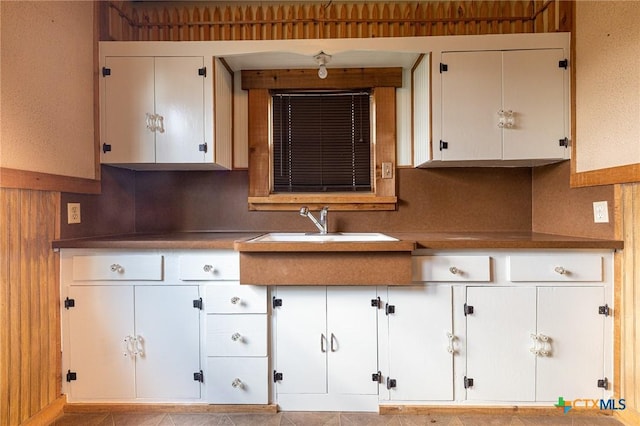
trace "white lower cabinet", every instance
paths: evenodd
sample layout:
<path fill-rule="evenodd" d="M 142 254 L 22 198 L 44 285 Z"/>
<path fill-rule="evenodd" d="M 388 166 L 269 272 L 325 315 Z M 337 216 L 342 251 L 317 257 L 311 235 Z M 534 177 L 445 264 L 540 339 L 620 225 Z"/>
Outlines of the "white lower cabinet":
<path fill-rule="evenodd" d="M 453 400 L 453 359 L 456 344 L 453 332 L 452 309 L 452 287 L 448 285 L 422 285 L 424 286 L 388 287 L 386 307 L 380 315 L 386 317 L 388 324 L 388 369 L 381 368 L 389 374 L 384 380 L 385 390 L 381 392 L 381 400 L 398 401 L 433 400 Z"/>
<path fill-rule="evenodd" d="M 522 287 L 467 287 L 466 341 L 467 345 L 467 399 L 474 401 L 556 401 L 561 396 L 568 400 L 579 398 L 602 399 L 604 389 L 598 386 L 598 381 L 604 379 L 604 328 L 605 316 L 599 313 L 599 307 L 605 305 L 604 287 L 543 287 L 526 286 Z"/>
<path fill-rule="evenodd" d="M 121 401 L 135 399 L 162 400 L 191 400 L 200 398 L 200 383 L 194 380 L 194 373 L 200 372 L 200 311 L 193 308 L 193 301 L 199 298 L 198 286 L 157 285 L 152 286 L 112 285 L 81 285 L 68 287 L 67 299 L 73 301 L 73 306 L 68 308 L 69 340 L 69 359 L 66 373 L 69 400 L 116 400 Z"/>
<path fill-rule="evenodd" d="M 378 372 L 377 305 L 373 306 L 372 301 L 377 301 L 377 287 L 350 287 L 346 286 L 324 287 L 277 287 L 273 294 L 274 306 L 273 312 L 275 352 L 273 363 L 277 404 L 284 410 L 318 410 L 377 411 L 378 381 L 372 376 Z"/>

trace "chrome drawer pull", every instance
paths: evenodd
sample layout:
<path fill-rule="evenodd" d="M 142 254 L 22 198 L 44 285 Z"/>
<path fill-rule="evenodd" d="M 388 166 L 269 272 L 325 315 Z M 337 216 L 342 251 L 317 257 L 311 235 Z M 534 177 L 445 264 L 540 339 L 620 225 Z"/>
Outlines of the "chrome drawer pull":
<path fill-rule="evenodd" d="M 112 264 L 110 267 L 111 272 L 123 273 L 124 271 L 124 269 L 121 265 L 117 264 Z"/>
<path fill-rule="evenodd" d="M 235 296 L 230 299 L 230 301 L 231 303 L 235 305 L 235 304 L 239 304 L 240 302 L 240 298 L 236 296 Z"/>
<path fill-rule="evenodd" d="M 235 332 L 231 337 L 231 340 L 235 342 L 240 341 L 242 341 L 242 337 L 239 333 Z"/>
<path fill-rule="evenodd" d="M 208 265 L 204 265 L 203 270 L 203 271 L 207 273 L 215 271 L 212 265 L 206 264 Z"/>
<path fill-rule="evenodd" d="M 555 272 L 561 275 L 567 275 L 568 273 L 568 272 L 565 268 L 561 266 L 558 266 L 554 268 L 554 270 Z"/>
<path fill-rule="evenodd" d="M 243 383 L 239 378 L 235 378 L 232 383 L 232 387 L 238 389 L 242 389 L 244 388 L 244 384 Z"/>
<path fill-rule="evenodd" d="M 460 274 L 461 271 L 456 267 L 455 266 L 451 266 L 449 269 L 449 271 L 450 273 L 455 275 Z"/>

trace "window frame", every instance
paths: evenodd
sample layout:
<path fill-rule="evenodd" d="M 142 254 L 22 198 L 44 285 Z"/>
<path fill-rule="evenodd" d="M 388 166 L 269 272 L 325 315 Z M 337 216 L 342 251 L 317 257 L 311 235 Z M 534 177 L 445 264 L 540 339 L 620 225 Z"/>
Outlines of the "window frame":
<path fill-rule="evenodd" d="M 402 68 L 354 68 L 350 69 L 331 69 L 326 79 L 319 79 L 315 69 L 290 70 L 242 70 L 242 89 L 248 90 L 249 183 L 248 205 L 250 210 L 297 210 L 303 204 L 312 209 L 328 206 L 333 210 L 395 210 L 397 205 L 396 188 L 396 100 L 395 91 L 397 87 L 402 87 Z M 272 193 L 272 163 L 270 145 L 271 89 L 285 90 L 342 89 L 360 90 L 367 89 L 371 90 L 372 106 L 371 116 L 372 124 L 371 132 L 372 148 L 372 192 L 362 193 L 341 192 L 321 193 Z M 382 163 L 391 163 L 392 174 L 390 178 L 382 179 Z"/>

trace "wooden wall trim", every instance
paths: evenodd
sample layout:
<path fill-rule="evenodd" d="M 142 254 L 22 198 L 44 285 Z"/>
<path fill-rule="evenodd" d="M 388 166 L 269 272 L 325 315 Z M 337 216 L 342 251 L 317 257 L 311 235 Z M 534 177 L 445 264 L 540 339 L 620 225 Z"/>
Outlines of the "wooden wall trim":
<path fill-rule="evenodd" d="M 28 171 L 6 168 L 0 168 L 0 188 L 26 189 L 33 190 L 66 192 L 73 193 L 100 194 L 101 190 L 101 184 L 100 180 L 88 179 Z"/>
<path fill-rule="evenodd" d="M 392 68 L 330 68 L 328 76 L 324 79 L 317 78 L 317 68 L 310 69 L 242 70 L 242 90 L 259 89 L 347 89 L 379 87 L 402 87 L 402 68 L 397 66 Z"/>
<path fill-rule="evenodd" d="M 21 424 L 21 426 L 38 426 L 43 425 L 52 424 L 56 419 L 64 414 L 64 409 L 66 402 L 66 396 L 62 395 L 37 413 L 26 421 Z"/>
<path fill-rule="evenodd" d="M 572 162 L 572 172 L 569 185 L 573 188 L 580 187 L 604 185 L 631 183 L 640 181 L 640 164 L 634 164 L 583 172 L 575 172 L 575 149 L 574 152 L 574 159 Z"/>

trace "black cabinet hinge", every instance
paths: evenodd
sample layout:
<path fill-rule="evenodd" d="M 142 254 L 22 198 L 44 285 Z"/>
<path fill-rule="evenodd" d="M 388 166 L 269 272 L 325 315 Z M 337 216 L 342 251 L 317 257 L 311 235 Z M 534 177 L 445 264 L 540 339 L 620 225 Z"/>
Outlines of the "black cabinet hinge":
<path fill-rule="evenodd" d="M 203 383 L 204 381 L 204 375 L 202 370 L 201 370 L 198 372 L 193 373 L 193 380 L 196 381 Z"/>
<path fill-rule="evenodd" d="M 440 71 L 440 73 L 447 72 L 448 70 L 448 65 L 443 63 L 440 63 L 439 69 Z"/>
<path fill-rule="evenodd" d="M 198 69 L 198 75 L 201 76 L 206 77 L 207 75 L 207 71 L 206 67 L 203 67 Z"/>
<path fill-rule="evenodd" d="M 377 372 L 372 374 L 372 381 L 379 383 L 382 383 L 382 375 L 381 371 L 379 371 Z"/>
<path fill-rule="evenodd" d="M 474 379 L 473 378 L 469 378 L 466 376 L 464 376 L 464 388 L 467 389 L 471 387 L 473 387 L 474 383 Z"/>
<path fill-rule="evenodd" d="M 604 377 L 606 378 L 600 379 L 597 382 L 597 386 L 598 388 L 602 388 L 606 390 L 608 389 L 609 381 L 608 383 L 608 378 Z"/>
<path fill-rule="evenodd" d="M 205 144 L 199 144 L 198 147 L 200 152 L 208 153 L 208 148 L 207 143 L 203 143 Z"/>
<path fill-rule="evenodd" d="M 562 147 L 568 148 L 569 146 L 569 139 L 566 137 L 562 139 L 559 139 L 559 146 L 564 146 Z"/>
<path fill-rule="evenodd" d="M 395 314 L 395 305 L 391 305 L 387 303 L 385 307 L 385 313 L 386 315 Z"/>
<path fill-rule="evenodd" d="M 64 301 L 64 307 L 67 309 L 72 308 L 70 307 L 75 307 L 75 299 L 71 299 L 67 297 Z"/>
<path fill-rule="evenodd" d="M 274 383 L 278 381 L 284 380 L 283 379 L 283 373 L 277 372 L 275 369 L 273 372 L 273 379 Z"/>
<path fill-rule="evenodd" d="M 448 149 L 448 142 L 441 140 L 440 139 L 439 146 L 439 150 L 441 151 L 445 149 Z"/>
<path fill-rule="evenodd" d="M 559 68 L 564 68 L 566 70 L 568 67 L 568 59 L 562 59 L 564 60 L 560 60 L 558 63 Z"/>
<path fill-rule="evenodd" d="M 395 388 L 396 386 L 396 379 L 387 378 L 386 383 L 387 390 L 388 389 Z"/>
<path fill-rule="evenodd" d="M 474 307 L 465 303 L 464 306 L 464 315 L 466 316 L 474 313 Z"/>
<path fill-rule="evenodd" d="M 193 300 L 193 307 L 198 309 L 201 310 L 203 309 L 203 300 L 204 299 L 201 298 Z"/>
<path fill-rule="evenodd" d="M 66 381 L 69 382 L 77 380 L 77 373 L 75 372 L 71 372 L 69 369 L 66 374 Z"/>
<path fill-rule="evenodd" d="M 610 309 L 607 303 L 603 306 L 599 306 L 598 309 L 598 314 L 606 316 L 609 316 L 610 314 Z"/>
<path fill-rule="evenodd" d="M 102 148 L 103 153 L 105 153 L 110 152 L 112 148 L 110 144 L 103 143 Z"/>
<path fill-rule="evenodd" d="M 111 69 L 106 67 L 103 67 L 102 70 L 102 75 L 103 77 L 110 76 L 111 74 Z"/>
<path fill-rule="evenodd" d="M 380 309 L 382 305 L 382 303 L 380 297 L 375 298 L 377 299 L 371 299 L 371 306 L 377 308 L 375 309 Z"/>
<path fill-rule="evenodd" d="M 280 307 L 282 306 L 282 299 L 279 299 L 275 297 L 273 297 L 272 304 L 273 308 Z"/>

